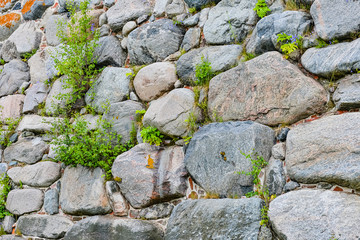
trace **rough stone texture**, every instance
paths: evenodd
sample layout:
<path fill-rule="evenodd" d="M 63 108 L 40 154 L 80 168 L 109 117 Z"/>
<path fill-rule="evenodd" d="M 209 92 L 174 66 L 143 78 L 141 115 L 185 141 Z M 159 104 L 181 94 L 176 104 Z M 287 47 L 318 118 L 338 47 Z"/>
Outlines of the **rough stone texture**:
<path fill-rule="evenodd" d="M 184 84 L 189 85 L 193 84 L 193 81 L 195 81 L 195 75 L 196 65 L 201 64 L 203 56 L 205 61 L 206 60 L 211 63 L 211 67 L 212 71 L 216 72 L 220 72 L 225 71 L 231 68 L 237 64 L 239 56 L 240 56 L 242 51 L 242 47 L 238 45 L 229 45 L 225 46 L 218 46 L 204 47 L 197 49 L 195 49 L 185 54 L 180 57 L 176 64 L 177 71 L 179 78 Z"/>
<path fill-rule="evenodd" d="M 43 82 L 39 82 L 31 86 L 26 92 L 26 95 L 24 99 L 24 104 L 22 109 L 22 113 L 37 113 L 39 104 L 43 103 L 45 100 L 49 91 L 49 87 L 45 84 Z"/>
<path fill-rule="evenodd" d="M 64 87 L 66 83 L 66 76 L 62 76 L 62 77 L 58 79 L 54 82 L 45 102 L 45 112 L 50 115 L 52 115 L 58 113 L 59 109 L 65 108 L 66 104 L 66 98 L 58 99 L 59 94 L 71 94 L 72 90 L 71 88 L 66 88 Z"/>
<path fill-rule="evenodd" d="M 273 237 L 272 233 L 270 229 L 264 225 L 263 224 L 260 228 L 260 233 L 259 231 L 258 239 L 256 240 L 272 240 L 273 238 Z"/>
<path fill-rule="evenodd" d="M 137 94 L 141 100 L 146 101 L 151 101 L 157 98 L 166 92 L 174 88 L 174 84 L 178 79 L 176 74 L 176 70 L 175 66 L 171 63 L 167 62 L 157 62 L 159 63 L 154 63 L 143 68 L 138 72 L 135 78 L 133 83 Z"/>
<path fill-rule="evenodd" d="M 48 145 L 39 137 L 34 138 L 30 137 L 31 138 L 25 138 L 21 140 L 20 140 L 8 147 L 4 150 L 4 158 L 7 163 L 11 163 L 9 162 L 14 161 L 22 162 L 28 164 L 33 164 L 41 160 L 42 157 L 45 152 L 48 148 Z"/>
<path fill-rule="evenodd" d="M 9 40 L 15 43 L 17 50 L 20 54 L 27 53 L 39 48 L 40 43 L 41 41 L 42 33 L 40 30 L 36 30 L 35 23 L 35 21 L 27 21 L 19 26 L 9 38 Z"/>
<path fill-rule="evenodd" d="M 60 170 L 61 170 L 60 164 L 53 162 L 48 161 L 44 162 L 40 162 L 36 164 L 32 165 L 27 165 L 24 167 L 16 167 L 9 169 L 7 173 L 14 183 L 18 185 L 22 181 L 22 184 L 34 187 L 48 187 L 58 179 L 60 178 L 61 174 Z"/>
<path fill-rule="evenodd" d="M 99 78 L 95 82 L 92 87 L 87 93 L 85 99 L 86 103 L 91 106 L 95 108 L 97 112 L 103 113 L 106 111 L 103 108 L 104 105 L 119 102 L 126 100 L 129 93 L 129 88 L 130 78 L 129 74 L 133 72 L 128 68 L 106 67 L 102 72 Z"/>
<path fill-rule="evenodd" d="M 298 187 L 300 187 L 300 184 L 296 182 L 292 181 L 290 181 L 286 183 L 283 190 L 284 190 L 285 193 L 293 190 L 297 188 Z"/>
<path fill-rule="evenodd" d="M 286 183 L 286 178 L 285 173 L 283 167 L 283 163 L 280 159 L 270 158 L 268 166 L 266 167 L 265 178 L 265 184 L 267 187 L 269 191 L 270 196 L 274 194 L 277 196 L 281 195 L 281 194 Z"/>
<path fill-rule="evenodd" d="M 185 9 L 185 4 L 183 0 L 170 0 L 165 9 L 165 12 L 168 17 L 168 18 L 172 18 L 177 16 L 178 15 L 182 14 L 186 12 Z"/>
<path fill-rule="evenodd" d="M 122 30 L 122 34 L 125 36 L 126 36 L 133 30 L 137 27 L 137 25 L 135 21 L 130 21 L 128 22 L 124 25 L 124 26 Z"/>
<path fill-rule="evenodd" d="M 251 153 L 255 149 L 259 156 L 263 156 L 267 162 L 271 154 L 271 149 L 274 144 L 274 131 L 269 127 L 249 121 L 245 122 L 234 122 L 212 123 L 205 126 L 195 133 L 188 146 L 185 157 L 185 164 L 187 169 L 195 182 L 201 186 L 206 191 L 210 193 L 218 194 L 222 197 L 227 197 L 236 195 L 241 196 L 253 189 L 253 184 L 252 177 L 241 174 L 235 174 L 239 171 L 251 172 L 252 167 L 251 162 L 242 155 L 241 151 L 247 154 Z"/>
<path fill-rule="evenodd" d="M 57 189 L 55 188 L 53 189 L 51 189 L 45 192 L 44 203 L 44 208 L 45 212 L 51 215 L 56 214 L 59 212 L 59 193 Z"/>
<path fill-rule="evenodd" d="M 21 10 L 24 20 L 35 20 L 41 18 L 46 9 L 54 4 L 54 0 L 26 0 L 25 2 L 24 0 L 23 6 Z"/>
<path fill-rule="evenodd" d="M 105 191 L 105 183 L 104 172 L 101 168 L 90 169 L 79 165 L 76 167 L 67 167 L 64 172 L 61 183 L 60 198 L 60 203 L 62 211 L 65 213 L 73 215 L 96 215 L 109 213 L 111 210 Z"/>
<path fill-rule="evenodd" d="M 0 8 L 0 12 L 5 12 L 13 7 L 17 1 L 18 0 L 3 0 L 5 1 L 1 1 Z"/>
<path fill-rule="evenodd" d="M 174 207 L 175 206 L 169 203 L 159 203 L 161 204 L 156 204 L 149 207 L 138 210 L 132 210 L 131 212 L 131 216 L 133 216 L 137 218 L 144 219 L 153 220 L 161 218 L 165 218 L 169 217 Z"/>
<path fill-rule="evenodd" d="M 1 240 L 26 240 L 26 238 L 21 237 L 14 235 L 2 235 L 1 238 Z"/>
<path fill-rule="evenodd" d="M 16 119 L 20 117 L 24 101 L 25 96 L 23 95 L 17 94 L 15 95 L 11 95 L 4 97 L 0 98 L 0 121 L 4 122 L 7 118 L 9 118 Z"/>
<path fill-rule="evenodd" d="M 196 13 L 196 14 L 187 18 L 183 21 L 184 26 L 188 27 L 192 27 L 196 25 L 197 25 L 197 24 L 199 21 L 200 13 Z"/>
<path fill-rule="evenodd" d="M 109 111 L 105 114 L 104 115 L 104 119 L 108 121 L 112 122 L 112 130 L 121 135 L 122 136 L 121 143 L 125 143 L 130 140 L 130 133 L 132 129 L 133 121 L 135 119 L 136 111 L 139 110 L 144 110 L 144 108 L 142 104 L 131 100 L 127 100 L 127 101 L 111 104 Z"/>
<path fill-rule="evenodd" d="M 128 37 L 128 50 L 130 58 L 130 63 L 137 65 L 147 64 L 155 62 L 160 62 L 170 55 L 178 51 L 183 39 L 185 32 L 184 28 L 181 28 L 174 24 L 172 20 L 168 19 L 161 19 L 144 25 L 143 25 L 136 29 L 131 32 Z"/>
<path fill-rule="evenodd" d="M 98 122 L 98 121 L 100 118 L 100 116 L 99 115 L 87 114 L 86 115 L 82 115 L 81 114 L 80 119 L 86 121 L 87 123 L 87 129 L 90 130 L 94 130 L 99 127 Z M 73 124 L 76 124 L 77 120 L 78 119 L 76 119 Z"/>
<path fill-rule="evenodd" d="M 116 2 L 114 6 L 113 6 L 106 12 L 108 20 L 108 23 L 113 31 L 116 32 L 120 31 L 123 27 L 128 21 L 135 20 L 143 15 L 146 15 L 151 14 L 151 9 L 150 2 L 147 0 L 120 0 Z"/>
<path fill-rule="evenodd" d="M 199 10 L 203 7 L 207 5 L 213 3 L 211 2 L 217 3 L 221 0 L 185 0 L 185 1 L 190 8 L 194 7 L 198 10 Z"/>
<path fill-rule="evenodd" d="M 168 223 L 165 235 L 165 240 L 182 239 L 246 239 L 257 240 L 260 228 L 259 221 L 261 220 L 260 211 L 262 204 L 262 200 L 257 198 L 252 198 L 248 199 L 223 199 L 189 200 L 181 203 L 175 207 Z"/>
<path fill-rule="evenodd" d="M 58 30 L 58 22 L 64 21 L 68 20 L 66 16 L 58 15 L 51 15 L 47 21 L 46 23 L 45 30 L 46 40 L 49 46 L 55 46 L 60 44 L 60 40 L 57 36 Z"/>
<path fill-rule="evenodd" d="M 115 181 L 107 181 L 106 184 L 106 190 L 109 200 L 112 209 L 114 213 L 114 216 L 127 216 L 129 210 L 129 206 L 125 199 L 122 195 L 120 191 L 120 189 L 118 185 Z"/>
<path fill-rule="evenodd" d="M 39 51 L 35 54 L 28 60 L 28 64 L 30 68 L 30 75 L 31 83 L 34 84 L 35 84 L 39 82 L 44 82 L 49 79 L 46 73 L 46 69 L 44 59 L 44 53 Z"/>
<path fill-rule="evenodd" d="M 311 183 L 326 182 L 335 184 L 360 190 L 360 184 L 359 180 L 360 174 L 358 170 L 360 166 L 359 144 L 360 140 L 360 113 L 348 113 L 346 114 L 325 117 L 319 120 L 299 125 L 291 130 L 288 135 L 286 147 L 286 164 L 287 172 L 292 180 L 303 183 Z"/>
<path fill-rule="evenodd" d="M 156 127 L 159 131 L 170 136 L 186 136 L 188 131 L 186 119 L 188 119 L 191 112 L 192 112 L 194 104 L 194 92 L 188 89 L 182 88 L 180 89 L 175 89 L 163 97 L 156 100 L 152 101 L 150 106 L 146 112 L 143 118 L 143 123 L 145 127 L 150 126 Z"/>
<path fill-rule="evenodd" d="M 303 54 L 301 58 L 301 62 L 305 69 L 314 74 L 330 78 L 333 76 L 343 75 L 352 71 L 356 73 L 356 69 L 360 69 L 360 38 L 351 42 L 345 42 L 333 45 L 323 48 L 310 48 Z"/>
<path fill-rule="evenodd" d="M 268 125 L 273 126 L 283 123 L 293 123 L 312 114 L 321 112 L 325 109 L 325 105 L 327 101 L 327 93 L 323 87 L 316 81 L 306 76 L 295 66 L 283 58 L 281 54 L 277 52 L 268 52 L 249 61 L 245 62 L 234 68 L 213 78 L 210 82 L 208 98 L 208 104 L 209 116 L 215 120 L 214 113 L 225 121 L 232 120 L 253 120 Z"/>
<path fill-rule="evenodd" d="M 285 150 L 286 146 L 285 143 L 279 143 L 275 145 L 274 145 L 272 149 L 272 157 L 274 157 L 276 159 L 284 160 L 285 158 Z"/>
<path fill-rule="evenodd" d="M 29 69 L 27 65 L 27 64 L 20 60 L 16 59 L 15 59 L 8 62 L 10 63 L 5 64 L 3 69 L 1 73 L 0 74 L 0 97 L 7 95 L 10 95 L 16 92 L 22 84 L 24 82 L 28 82 L 30 79 Z"/>
<path fill-rule="evenodd" d="M 35 215 L 31 215 L 27 216 L 21 216 L 18 221 L 16 226 L 16 230 L 19 230 L 23 234 L 28 236 L 32 236 L 46 238 L 51 238 L 51 239 L 63 237 L 68 230 L 73 226 L 73 222 L 67 218 L 63 216 L 57 216 Z"/>
<path fill-rule="evenodd" d="M 43 204 L 43 195 L 44 195 L 42 191 L 37 189 L 16 189 L 10 191 L 7 197 L 6 204 L 6 209 L 10 211 L 12 213 L 16 215 L 23 215 L 23 214 L 32 212 L 40 210 Z"/>
<path fill-rule="evenodd" d="M 47 76 L 48 79 L 52 79 L 57 76 L 58 76 L 58 72 L 59 73 L 55 66 L 57 66 L 55 64 L 54 57 L 60 59 L 65 59 L 61 57 L 61 53 L 64 53 L 64 50 L 62 48 L 65 46 L 62 44 L 59 45 L 55 47 L 53 47 L 49 46 L 44 49 L 45 54 L 44 55 L 44 62 L 45 72 Z"/>
<path fill-rule="evenodd" d="M 181 47 L 183 49 L 186 51 L 189 51 L 190 49 L 198 47 L 200 43 L 201 29 L 199 28 L 190 28 L 186 33 L 183 40 Z"/>
<path fill-rule="evenodd" d="M 356 223 L 360 221 L 360 197 L 356 195 L 325 190 L 311 190 L 307 189 L 303 190 L 290 192 L 274 199 L 270 204 L 269 218 L 273 229 L 282 239 L 295 240 L 304 240 L 313 239 L 326 240 L 334 238 L 339 239 L 357 239 L 360 235 L 360 229 L 356 227 Z"/>
<path fill-rule="evenodd" d="M 339 80 L 337 89 L 333 95 L 333 99 L 336 105 L 337 110 L 348 110 L 354 108 L 360 108 L 360 74 L 353 74 L 355 75 L 350 75 L 340 80 Z"/>
<path fill-rule="evenodd" d="M 337 39 L 344 38 L 349 36 L 360 31 L 360 21 L 359 17 L 360 7 L 360 1 L 349 1 L 325 0 L 315 0 L 311 7 L 310 12 L 314 20 L 315 26 L 315 30 L 320 37 L 325 40 Z"/>
<path fill-rule="evenodd" d="M 157 203 L 184 196 L 186 189 L 186 177 L 187 173 L 183 161 L 184 155 L 182 147 L 177 146 L 169 147 L 164 149 L 144 143 L 137 145 L 130 150 L 118 156 L 114 162 L 112 168 L 112 173 L 115 180 L 120 178 L 119 186 L 121 191 L 124 196 L 134 208 L 142 208 Z"/>
<path fill-rule="evenodd" d="M 154 10 L 153 8 L 153 13 L 155 17 L 161 17 L 165 15 L 165 9 L 168 4 L 169 4 L 170 0 L 156 0 L 155 3 Z"/>
<path fill-rule="evenodd" d="M 124 52 L 121 46 L 121 42 L 114 36 L 106 36 L 100 38 L 98 43 L 99 45 L 95 50 L 94 56 L 96 57 L 97 63 L 100 66 L 106 66 L 110 65 L 116 67 L 121 67 L 125 65 L 125 61 L 127 56 L 126 52 Z"/>
<path fill-rule="evenodd" d="M 238 0 L 223 0 L 213 8 L 209 11 L 208 19 L 205 23 L 203 31 L 207 43 L 212 44 L 226 44 L 236 42 L 242 42 L 255 25 L 257 20 L 257 16 L 255 11 L 252 9 L 255 7 L 256 1 L 248 0 L 236 1 Z"/>
<path fill-rule="evenodd" d="M 14 59 L 20 59 L 20 55 L 18 51 L 17 50 L 15 43 L 11 41 L 7 40 L 2 44 L 0 52 L 1 57 L 5 62 L 9 62 Z"/>
<path fill-rule="evenodd" d="M 286 12 L 272 14 L 261 19 L 257 24 L 246 47 L 246 51 L 253 54 L 258 55 L 268 51 L 272 51 L 280 48 L 279 44 L 277 44 L 277 34 L 284 33 L 288 35 L 297 36 L 301 35 L 302 36 L 309 31 L 312 24 L 313 23 L 311 17 L 308 13 L 304 12 L 296 11 L 284 11 Z"/>
<path fill-rule="evenodd" d="M 7 233 L 12 233 L 12 227 L 14 224 L 16 222 L 14 217 L 12 216 L 5 216 L 2 223 L 3 230 Z"/>
<path fill-rule="evenodd" d="M 64 239 L 67 240 L 92 240 L 107 239 L 111 240 L 115 239 L 138 240 L 163 240 L 163 233 L 158 226 L 152 223 L 145 221 L 141 220 L 118 218 L 107 216 L 95 216 L 93 217 L 89 217 L 74 224 L 72 228 L 67 232 Z"/>
<path fill-rule="evenodd" d="M 16 130 L 19 131 L 28 131 L 36 133 L 44 133 L 51 130 L 52 125 L 50 124 L 55 121 L 56 121 L 57 118 L 49 117 L 44 117 L 36 115 L 25 115 L 20 122 Z"/>
<path fill-rule="evenodd" d="M 21 20 L 21 14 L 12 12 L 2 15 L 0 15 L 0 41 L 3 41 L 7 39 L 20 25 L 22 21 Z"/>

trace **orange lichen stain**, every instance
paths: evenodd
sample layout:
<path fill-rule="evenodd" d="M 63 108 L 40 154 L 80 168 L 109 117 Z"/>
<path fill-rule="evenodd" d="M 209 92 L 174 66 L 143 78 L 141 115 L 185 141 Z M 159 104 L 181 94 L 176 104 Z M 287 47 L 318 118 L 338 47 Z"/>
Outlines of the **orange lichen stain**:
<path fill-rule="evenodd" d="M 0 0 L 0 8 L 2 8 L 6 6 L 6 4 L 10 2 L 12 0 Z"/>
<path fill-rule="evenodd" d="M 190 189 L 193 190 L 193 182 L 191 178 L 189 178 L 189 181 Z"/>
<path fill-rule="evenodd" d="M 196 192 L 192 191 L 188 196 L 188 198 L 193 200 L 198 199 L 198 194 Z"/>
<path fill-rule="evenodd" d="M 4 15 L 0 16 L 0 25 L 3 26 L 8 27 L 6 28 L 11 28 L 13 25 L 13 23 L 19 21 L 21 19 L 21 15 L 17 13 L 11 13 Z"/>
<path fill-rule="evenodd" d="M 122 182 L 122 178 L 119 177 L 115 177 L 114 180 L 118 182 Z"/>
<path fill-rule="evenodd" d="M 343 191 L 343 189 L 337 186 L 332 190 L 335 191 Z"/>
<path fill-rule="evenodd" d="M 146 158 L 147 158 L 148 164 L 147 163 L 146 168 L 153 169 L 154 167 L 154 161 L 149 154 Z"/>
<path fill-rule="evenodd" d="M 31 9 L 31 8 L 35 2 L 37 0 L 30 0 L 26 2 L 21 10 L 21 13 L 24 14 L 30 11 Z"/>

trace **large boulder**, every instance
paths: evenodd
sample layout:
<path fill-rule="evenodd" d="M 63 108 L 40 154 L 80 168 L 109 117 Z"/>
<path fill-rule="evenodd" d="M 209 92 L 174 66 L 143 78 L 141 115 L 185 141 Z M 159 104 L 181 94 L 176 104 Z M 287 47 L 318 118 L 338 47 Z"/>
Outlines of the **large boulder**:
<path fill-rule="evenodd" d="M 37 113 L 39 105 L 44 102 L 46 98 L 49 91 L 49 86 L 42 82 L 38 82 L 30 87 L 26 92 L 26 95 L 24 99 L 24 104 L 22 110 L 23 113 L 27 113 L 31 112 L 33 113 Z"/>
<path fill-rule="evenodd" d="M 324 117 L 322 119 L 299 125 L 290 131 L 287 138 L 286 151 L 286 164 L 287 172 L 292 180 L 303 183 L 311 183 L 326 182 L 335 184 L 360 190 L 360 184 L 359 180 L 360 174 L 358 170 L 360 167 L 360 155 L 359 151 L 360 133 L 360 113 L 349 113 L 340 115 Z"/>
<path fill-rule="evenodd" d="M 82 220 L 73 225 L 71 229 L 67 232 L 64 239 L 67 240 L 95 240 L 104 239 L 113 240 L 117 239 L 136 240 L 159 240 L 163 239 L 163 233 L 158 226 L 153 223 L 141 220 L 119 218 L 108 216 L 93 216 Z"/>
<path fill-rule="evenodd" d="M 16 59 L 9 61 L 9 63 L 5 64 L 3 69 L 1 73 L 0 74 L 0 97 L 7 95 L 10 95 L 16 92 L 24 82 L 28 82 L 30 79 L 29 69 L 27 65 L 27 64 L 20 60 Z"/>
<path fill-rule="evenodd" d="M 61 181 L 60 200 L 61 209 L 64 213 L 74 215 L 97 215 L 109 213 L 111 210 L 105 190 L 105 183 L 104 172 L 101 168 L 90 169 L 79 165 L 76 167 L 68 166 L 65 170 Z"/>
<path fill-rule="evenodd" d="M 21 115 L 22 110 L 25 96 L 23 95 L 18 94 L 14 95 L 11 95 L 0 98 L 0 113 L 1 111 L 0 120 L 2 122 L 6 121 L 5 120 L 10 118 L 14 120 L 20 117 Z"/>
<path fill-rule="evenodd" d="M 173 211 L 168 223 L 165 235 L 165 240 L 196 239 L 241 239 L 256 240 L 259 233 L 261 216 L 260 214 L 263 203 L 261 199 L 257 198 L 251 198 L 249 199 L 226 199 L 188 200 L 177 205 Z"/>
<path fill-rule="evenodd" d="M 360 106 L 360 74 L 355 74 L 353 75 L 349 75 L 344 78 L 339 80 L 337 89 L 336 90 L 333 95 L 333 99 L 335 103 L 338 110 L 348 110 L 354 108 L 359 108 Z"/>
<path fill-rule="evenodd" d="M 173 21 L 169 19 L 161 19 L 154 22 L 145 24 L 138 28 L 134 30 L 129 34 L 127 43 L 130 60 L 131 64 L 139 65 L 146 64 L 163 61 L 166 57 L 174 53 L 179 50 L 181 44 L 185 33 L 185 30 L 173 23 Z"/>
<path fill-rule="evenodd" d="M 24 215 L 22 214 L 38 211 L 40 210 L 43 204 L 43 199 L 44 195 L 42 191 L 38 189 L 14 189 L 16 190 L 11 190 L 8 194 L 6 201 L 6 209 L 10 211 L 12 214 L 19 215 Z"/>
<path fill-rule="evenodd" d="M 20 122 L 16 130 L 19 131 L 28 131 L 36 133 L 44 133 L 50 131 L 54 122 L 57 121 L 57 118 L 49 117 L 44 117 L 37 115 L 25 115 Z"/>
<path fill-rule="evenodd" d="M 45 83 L 48 79 L 48 76 L 46 71 L 44 55 L 45 55 L 43 51 L 41 52 L 39 51 L 33 55 L 28 61 L 28 63 L 30 70 L 30 75 L 31 83 L 34 84 L 38 83 L 39 82 Z"/>
<path fill-rule="evenodd" d="M 225 121 L 232 120 L 253 120 L 271 126 L 275 126 L 281 123 L 290 124 L 315 113 L 323 112 L 328 98 L 327 93 L 323 87 L 316 81 L 306 76 L 295 66 L 283 58 L 281 54 L 277 52 L 269 52 L 244 63 L 213 78 L 210 82 L 208 98 L 208 104 L 209 116 L 215 119 L 214 115 L 221 118 Z"/>
<path fill-rule="evenodd" d="M 360 235 L 360 229 L 356 226 L 360 219 L 360 197 L 356 195 L 326 190 L 315 190 L 305 189 L 298 191 L 293 191 L 285 194 L 278 197 L 270 203 L 270 209 L 268 213 L 272 228 L 281 239 L 294 240 L 302 240 L 315 239 L 319 240 L 340 239 L 357 239 Z"/>
<path fill-rule="evenodd" d="M 196 79 L 195 76 L 196 70 L 196 66 L 200 64 L 204 61 L 208 61 L 210 64 L 212 72 L 222 72 L 227 70 L 235 66 L 238 62 L 240 56 L 242 52 L 242 47 L 239 45 L 226 45 L 224 46 L 216 46 L 204 47 L 192 50 L 189 52 L 182 55 L 176 63 L 177 73 L 181 82 L 187 85 L 192 85 Z"/>
<path fill-rule="evenodd" d="M 54 4 L 55 1 L 53 0 L 25 0 L 23 3 L 21 11 L 22 14 L 24 19 L 27 20 L 35 20 L 41 18 L 46 9 Z"/>
<path fill-rule="evenodd" d="M 249 121 L 245 122 L 234 122 L 212 123 L 205 126 L 195 133 L 190 142 L 186 151 L 185 160 L 185 165 L 193 180 L 208 192 L 218 194 L 222 197 L 231 196 L 240 196 L 253 190 L 253 177 L 235 173 L 240 171 L 250 172 L 252 169 L 251 161 L 241 154 L 241 152 L 248 154 L 254 151 L 266 161 L 270 158 L 272 145 L 274 145 L 275 137 L 274 131 L 269 127 Z"/>
<path fill-rule="evenodd" d="M 119 181 L 120 190 L 124 196 L 134 208 L 141 208 L 146 207 L 152 204 L 166 201 L 184 196 L 186 191 L 186 179 L 187 173 L 183 162 L 184 156 L 182 147 L 177 146 L 169 147 L 164 149 L 159 147 L 153 146 L 146 143 L 141 143 L 130 150 L 118 156 L 114 162 L 112 168 L 112 174 L 115 180 Z"/>
<path fill-rule="evenodd" d="M 36 29 L 35 22 L 36 21 L 27 21 L 19 26 L 9 38 L 8 40 L 9 40 L 15 43 L 17 50 L 20 54 L 27 53 L 39 48 L 42 36 L 42 32 L 41 31 Z"/>
<path fill-rule="evenodd" d="M 357 69 L 360 69 L 360 38 L 351 42 L 345 42 L 333 45 L 323 48 L 310 48 L 303 54 L 301 58 L 301 62 L 305 69 L 314 74 L 330 78 L 343 75 L 352 71 L 357 71 Z"/>
<path fill-rule="evenodd" d="M 101 37 L 98 42 L 98 45 L 95 50 L 94 55 L 96 59 L 97 63 L 97 65 L 105 67 L 106 66 L 122 67 L 125 65 L 125 61 L 127 56 L 127 53 L 123 50 L 121 46 L 121 42 L 114 36 L 104 36 L 106 37 Z"/>
<path fill-rule="evenodd" d="M 31 137 L 29 138 L 25 138 L 20 140 L 8 147 L 4 150 L 4 158 L 7 163 L 11 162 L 12 161 L 16 161 L 28 164 L 33 164 L 41 160 L 44 153 L 48 150 L 48 146 L 40 137 L 36 137 L 36 138 Z"/>
<path fill-rule="evenodd" d="M 51 46 L 56 46 L 60 44 L 61 43 L 59 38 L 57 35 L 59 31 L 59 23 L 67 21 L 68 19 L 66 16 L 62 15 L 51 15 L 47 21 L 46 20 L 45 33 L 47 43 Z"/>
<path fill-rule="evenodd" d="M 7 39 L 20 25 L 22 21 L 21 16 L 21 14 L 12 12 L 2 15 L 0 15 L 0 41 L 3 41 Z"/>

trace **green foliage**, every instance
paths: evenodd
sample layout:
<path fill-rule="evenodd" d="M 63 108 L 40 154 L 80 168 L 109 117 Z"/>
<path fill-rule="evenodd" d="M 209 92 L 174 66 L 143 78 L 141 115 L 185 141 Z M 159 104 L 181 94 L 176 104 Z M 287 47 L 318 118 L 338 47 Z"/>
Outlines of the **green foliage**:
<path fill-rule="evenodd" d="M 25 53 L 21 55 L 22 60 L 25 62 L 27 62 L 29 58 L 30 59 L 37 51 L 37 49 L 33 49 L 31 52 Z"/>
<path fill-rule="evenodd" d="M 255 55 L 251 53 L 246 53 L 246 51 L 243 55 L 244 58 L 243 61 L 244 62 L 248 61 L 256 57 Z"/>
<path fill-rule="evenodd" d="M 4 218 L 6 216 L 12 216 L 12 214 L 8 211 L 6 209 L 6 202 L 7 196 L 11 189 L 10 180 L 8 176 L 5 176 L 5 174 L 1 174 L 3 175 L 0 175 L 0 214 L 0 219 Z"/>
<path fill-rule="evenodd" d="M 18 125 L 21 120 L 21 118 L 14 119 L 12 118 L 6 118 L 4 122 L 6 123 L 4 124 L 3 125 L 0 121 L 0 145 L 7 147 L 11 145 L 10 138 L 15 132 L 16 129 Z"/>
<path fill-rule="evenodd" d="M 191 7 L 193 8 L 189 8 L 188 11 L 190 14 L 195 14 L 197 11 L 195 7 Z"/>
<path fill-rule="evenodd" d="M 265 17 L 267 14 L 267 12 L 271 11 L 268 7 L 265 1 L 266 0 L 258 0 L 258 2 L 256 4 L 255 8 L 252 10 L 256 11 L 257 15 L 261 18 Z"/>
<path fill-rule="evenodd" d="M 201 59 L 201 63 L 200 63 L 196 65 L 195 74 L 196 79 L 195 81 L 195 85 L 207 85 L 210 81 L 214 74 L 212 71 L 211 64 L 206 58 L 206 61 L 204 56 L 202 56 Z"/>
<path fill-rule="evenodd" d="M 286 3 L 285 10 L 296 11 L 302 9 L 308 11 L 310 10 L 311 4 L 304 4 L 302 3 L 298 0 L 287 0 Z"/>
<path fill-rule="evenodd" d="M 141 127 L 142 127 L 142 122 L 144 114 L 145 116 L 146 110 L 136 110 L 135 115 L 136 113 L 135 118 L 135 120 L 137 124 Z"/>
<path fill-rule="evenodd" d="M 4 59 L 0 59 L 0 65 L 4 65 L 5 64 L 5 60 Z"/>
<path fill-rule="evenodd" d="M 327 42 L 320 38 L 317 39 L 318 45 L 314 47 L 319 48 L 321 48 L 326 47 L 330 45 L 339 43 L 339 41 L 337 40 L 335 40 Z"/>
<path fill-rule="evenodd" d="M 162 138 L 164 137 L 157 128 L 150 126 L 147 127 L 142 129 L 140 133 L 141 133 L 141 136 L 144 142 L 149 143 L 149 144 L 159 146 L 162 142 Z"/>
<path fill-rule="evenodd" d="M 277 42 L 281 44 L 281 49 L 284 54 L 285 52 L 285 57 L 288 58 L 291 53 L 300 48 L 301 50 L 302 46 L 302 42 L 303 38 L 301 35 L 297 36 L 288 35 L 285 33 L 279 33 L 281 34 L 277 34 Z"/>

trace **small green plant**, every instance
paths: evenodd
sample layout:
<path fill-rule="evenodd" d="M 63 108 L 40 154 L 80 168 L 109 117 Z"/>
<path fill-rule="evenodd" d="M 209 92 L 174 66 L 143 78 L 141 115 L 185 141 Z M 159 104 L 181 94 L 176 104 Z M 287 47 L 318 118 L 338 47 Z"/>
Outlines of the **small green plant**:
<path fill-rule="evenodd" d="M 191 112 L 190 112 L 189 116 L 185 121 L 187 124 L 188 133 L 187 136 L 183 137 L 185 144 L 188 144 L 192 138 L 193 134 L 197 131 L 198 127 L 199 127 L 197 123 L 197 118 L 194 113 L 193 111 Z"/>
<path fill-rule="evenodd" d="M 291 53 L 300 48 L 301 50 L 302 46 L 302 42 L 303 38 L 301 35 L 297 36 L 288 35 L 285 33 L 279 33 L 281 34 L 277 34 L 277 43 L 279 43 L 280 41 L 281 47 L 280 47 L 286 58 L 288 58 Z"/>
<path fill-rule="evenodd" d="M 0 192 L 0 219 L 4 218 L 6 216 L 12 216 L 12 215 L 6 208 L 6 202 L 7 196 L 11 189 L 11 187 L 10 180 L 8 176 L 5 176 L 5 172 L 4 174 L 0 175 L 0 187 L 1 185 Z"/>
<path fill-rule="evenodd" d="M 256 57 L 257 56 L 251 53 L 246 53 L 246 51 L 243 55 L 244 58 L 243 61 L 244 62 L 248 61 Z"/>
<path fill-rule="evenodd" d="M 21 120 L 21 118 L 14 119 L 12 118 L 6 118 L 4 122 L 5 122 L 5 125 L 0 122 L 0 134 L 1 138 L 0 141 L 0 145 L 7 147 L 11 145 L 10 137 L 14 134 L 16 129 L 18 125 Z"/>
<path fill-rule="evenodd" d="M 296 11 L 302 9 L 308 11 L 310 10 L 311 4 L 304 4 L 302 3 L 298 0 L 288 0 L 286 1 L 285 10 L 292 11 Z"/>
<path fill-rule="evenodd" d="M 22 189 L 23 189 L 23 184 L 21 180 L 19 180 L 19 188 Z"/>
<path fill-rule="evenodd" d="M 34 49 L 30 52 L 28 52 L 21 55 L 22 61 L 27 62 L 29 58 L 30 59 L 37 51 L 37 49 Z"/>
<path fill-rule="evenodd" d="M 188 11 L 190 14 L 195 14 L 197 11 L 195 7 L 191 7 L 193 8 L 189 8 Z"/>
<path fill-rule="evenodd" d="M 212 70 L 211 64 L 203 55 L 201 58 L 201 63 L 197 64 L 195 68 L 195 76 L 196 80 L 195 81 L 195 85 L 207 85 L 210 81 L 214 74 Z"/>
<path fill-rule="evenodd" d="M 254 9 L 252 10 L 256 11 L 257 15 L 261 18 L 265 17 L 269 11 L 271 11 L 268 7 L 265 1 L 266 0 L 258 0 L 258 2 L 256 4 Z"/>
<path fill-rule="evenodd" d="M 139 127 L 142 127 L 143 126 L 142 123 L 143 118 L 146 112 L 146 110 L 136 110 L 135 115 L 135 120 Z"/>
<path fill-rule="evenodd" d="M 164 137 L 157 128 L 150 126 L 143 128 L 140 133 L 142 138 L 144 142 L 151 144 L 149 145 L 154 145 L 159 146 L 162 142 L 162 138 Z"/>
<path fill-rule="evenodd" d="M 324 40 L 320 38 L 317 39 L 318 44 L 314 47 L 319 48 L 327 47 L 327 46 L 339 43 L 339 41 L 338 40 L 334 40 L 327 42 Z"/>
<path fill-rule="evenodd" d="M 5 60 L 4 59 L 0 59 L 0 65 L 4 65 L 5 64 Z"/>

